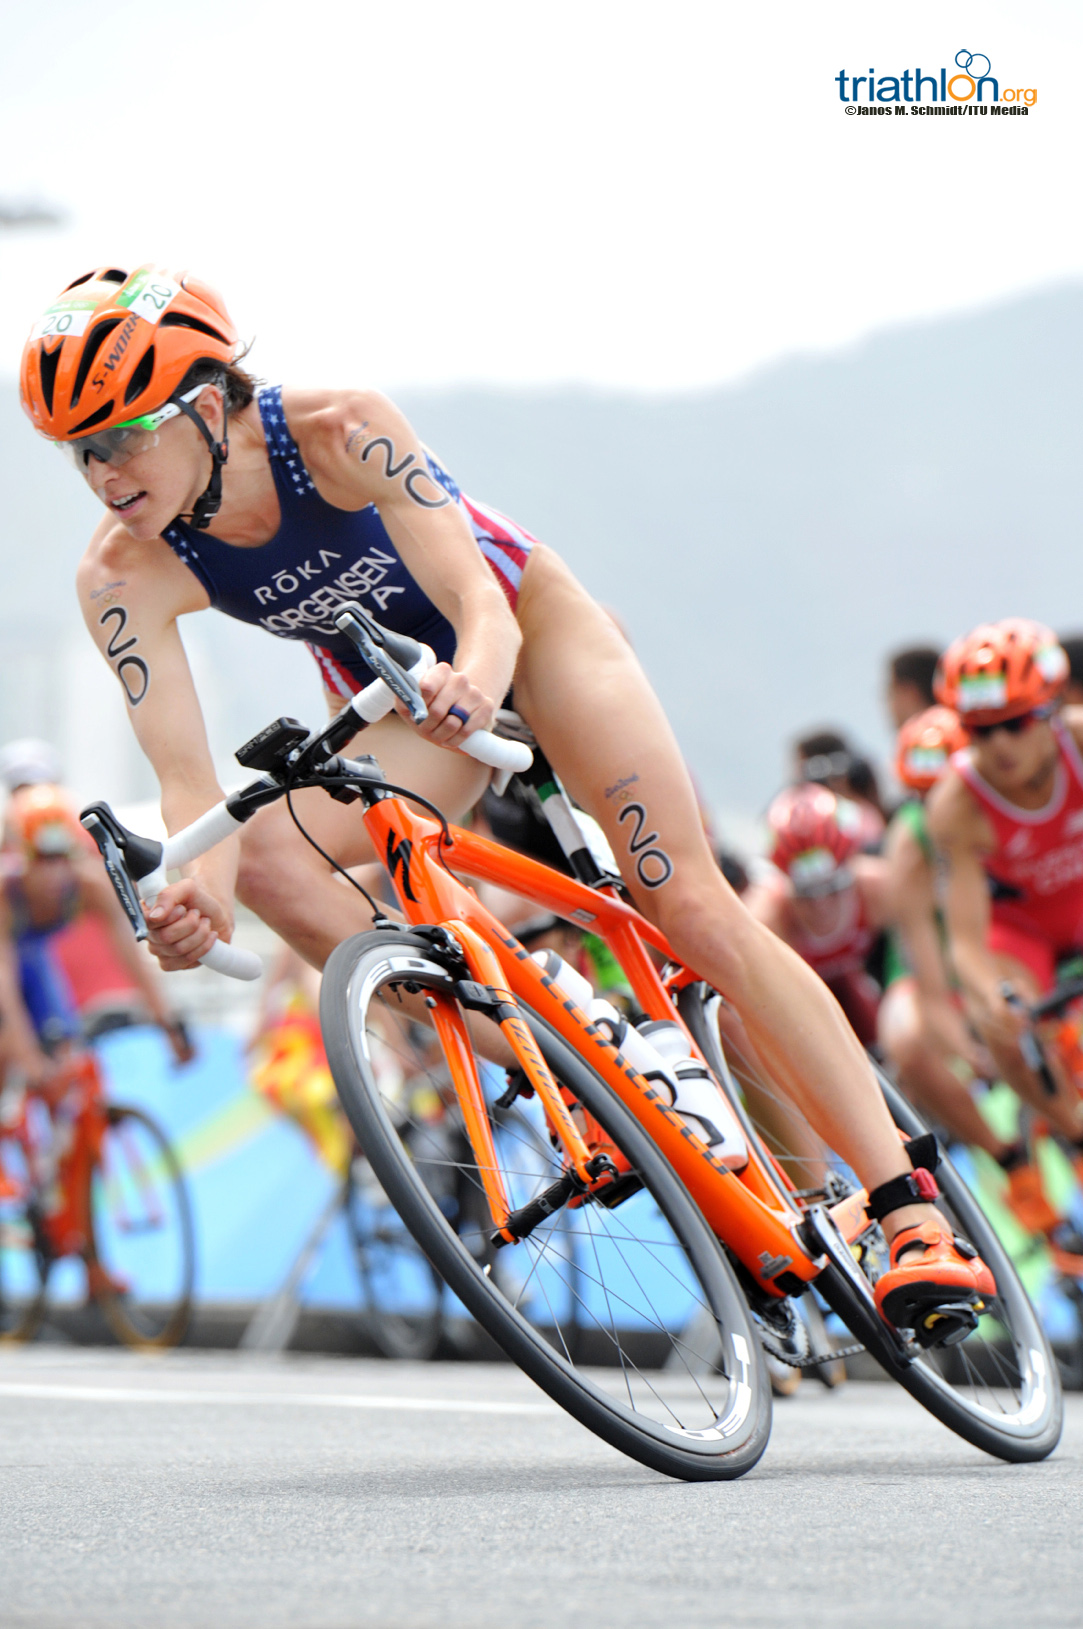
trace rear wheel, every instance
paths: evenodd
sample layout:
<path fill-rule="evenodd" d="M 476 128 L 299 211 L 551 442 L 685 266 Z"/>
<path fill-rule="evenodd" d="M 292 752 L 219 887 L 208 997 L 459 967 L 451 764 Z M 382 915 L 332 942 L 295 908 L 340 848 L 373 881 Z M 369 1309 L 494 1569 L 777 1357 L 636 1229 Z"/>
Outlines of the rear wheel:
<path fill-rule="evenodd" d="M 770 1425 L 770 1394 L 748 1313 L 730 1268 L 696 1207 L 654 1145 L 597 1074 L 533 1012 L 522 1010 L 548 1063 L 576 1109 L 593 1119 L 630 1166 L 617 1203 L 561 1204 L 521 1242 L 493 1251 L 493 1226 L 475 1154 L 461 1131 L 446 1062 L 431 1030 L 412 1019 L 422 994 L 450 999 L 453 980 L 424 938 L 396 928 L 359 935 L 339 946 L 326 966 L 321 996 L 321 1018 L 329 1063 L 347 1114 L 381 1186 L 451 1291 L 498 1345 L 574 1417 L 620 1450 L 668 1475 L 697 1480 L 734 1478 L 754 1465 L 766 1446 Z M 479 1057 L 498 1167 L 514 1209 L 535 1198 L 563 1175 L 564 1163 L 532 1101 L 508 1114 L 493 1103 L 506 1078 Z M 689 1330 L 704 1322 L 718 1353 L 701 1366 Z M 429 1126 L 444 1128 L 426 1139 L 418 1107 L 428 1081 Z M 471 1014 L 472 1040 L 483 1053 L 488 1019 Z"/>
<path fill-rule="evenodd" d="M 139 1108 L 109 1105 L 99 1161 L 92 1177 L 92 1238 L 87 1260 L 88 1285 L 114 1335 L 131 1347 L 171 1348 L 182 1340 L 189 1322 L 194 1274 L 193 1226 L 186 1186 L 172 1147 L 158 1125 Z"/>
<path fill-rule="evenodd" d="M 910 1339 L 895 1341 L 874 1307 L 872 1292 L 877 1278 L 887 1265 L 887 1247 L 879 1225 L 871 1225 L 859 1242 L 861 1271 L 855 1271 L 853 1252 L 825 1219 L 834 1260 L 816 1281 L 817 1291 L 889 1374 L 946 1426 L 979 1448 L 1010 1462 L 1041 1460 L 1058 1444 L 1062 1422 L 1060 1376 L 1044 1331 L 1008 1255 L 982 1209 L 955 1168 L 945 1158 L 936 1173 L 942 1196 L 937 1203 L 955 1234 L 971 1243 L 991 1270 L 998 1290 L 979 1316 L 977 1328 L 959 1344 L 926 1350 Z M 809 1134 L 809 1129 L 753 1060 L 737 1016 L 715 992 L 700 984 L 680 993 L 681 1011 L 717 1077 L 738 1102 L 748 1130 L 773 1149 L 805 1195 L 803 1203 L 831 1202 L 857 1187 L 851 1174 Z M 878 1080 L 896 1125 L 908 1139 L 923 1134 L 928 1128 L 891 1082 L 877 1069 Z M 823 1209 L 809 1213 L 823 1219 Z"/>

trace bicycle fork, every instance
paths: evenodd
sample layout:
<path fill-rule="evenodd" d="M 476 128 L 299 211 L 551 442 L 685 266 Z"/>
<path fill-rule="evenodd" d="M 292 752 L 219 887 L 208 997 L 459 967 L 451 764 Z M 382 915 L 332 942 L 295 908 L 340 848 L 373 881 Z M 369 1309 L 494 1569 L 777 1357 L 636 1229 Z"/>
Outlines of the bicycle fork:
<path fill-rule="evenodd" d="M 591 1190 L 600 1181 L 615 1179 L 619 1173 L 609 1154 L 591 1152 L 504 978 L 499 961 L 486 941 L 462 920 L 448 920 L 443 926 L 460 943 L 471 979 L 457 982 L 454 997 L 428 997 L 432 1019 L 451 1068 L 454 1088 L 495 1227 L 491 1242 L 498 1248 L 523 1239 L 548 1216 Z M 486 1013 L 497 1024 L 526 1082 L 540 1101 L 551 1136 L 564 1153 L 565 1171 L 551 1186 L 517 1211 L 511 1207 L 496 1155 L 487 1106 L 468 1030 L 460 1008 Z"/>

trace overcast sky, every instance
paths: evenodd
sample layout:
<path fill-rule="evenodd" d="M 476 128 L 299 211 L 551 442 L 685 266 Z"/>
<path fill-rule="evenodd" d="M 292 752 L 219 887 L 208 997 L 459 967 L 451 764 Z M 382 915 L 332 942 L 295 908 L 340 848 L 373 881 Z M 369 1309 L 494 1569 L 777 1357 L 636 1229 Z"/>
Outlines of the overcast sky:
<path fill-rule="evenodd" d="M 222 287 L 262 374 L 295 382 L 425 386 L 476 382 L 530 386 L 570 381 L 648 391 L 710 386 L 790 352 L 836 346 L 887 324 L 985 303 L 1083 274 L 1078 175 L 1083 100 L 1079 88 L 1083 11 L 1077 0 L 909 0 L 905 6 L 856 1 L 550 0 L 347 0 L 44 1 L 4 7 L 0 36 L 0 197 L 52 199 L 69 213 L 65 229 L 0 236 L 0 372 L 13 373 L 28 325 L 62 285 L 95 263 L 189 265 Z M 1028 118 L 905 119 L 846 117 L 834 76 L 951 67 L 960 48 L 987 55 L 1000 84 L 1038 89 Z"/>

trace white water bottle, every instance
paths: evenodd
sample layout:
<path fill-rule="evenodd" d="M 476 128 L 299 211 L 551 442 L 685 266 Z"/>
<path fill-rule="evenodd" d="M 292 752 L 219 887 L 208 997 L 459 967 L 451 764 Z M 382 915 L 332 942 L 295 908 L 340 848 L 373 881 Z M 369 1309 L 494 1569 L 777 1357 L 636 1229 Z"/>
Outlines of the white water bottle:
<path fill-rule="evenodd" d="M 747 1144 L 737 1118 L 702 1062 L 690 1056 L 687 1038 L 678 1024 L 665 1020 L 648 1020 L 636 1028 L 606 1000 L 595 996 L 589 981 L 551 950 L 535 952 L 533 958 L 557 987 L 595 1022 L 608 1031 L 610 1039 L 637 1072 L 662 1090 L 670 1105 L 684 1118 L 695 1135 L 708 1144 L 714 1156 L 732 1170 L 742 1169 L 748 1162 Z"/>
<path fill-rule="evenodd" d="M 676 1083 L 672 1106 L 710 1147 L 714 1155 L 731 1170 L 743 1169 L 748 1161 L 748 1148 L 743 1130 L 732 1107 L 702 1062 L 690 1054 L 687 1036 L 678 1024 L 667 1020 L 648 1020 L 639 1025 L 639 1033 L 662 1059 Z"/>

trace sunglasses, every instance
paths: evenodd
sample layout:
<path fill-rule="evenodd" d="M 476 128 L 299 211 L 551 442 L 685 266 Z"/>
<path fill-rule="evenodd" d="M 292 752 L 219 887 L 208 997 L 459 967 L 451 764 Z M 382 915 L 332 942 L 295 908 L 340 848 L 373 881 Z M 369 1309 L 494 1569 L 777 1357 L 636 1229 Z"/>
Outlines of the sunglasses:
<path fill-rule="evenodd" d="M 162 425 L 183 411 L 176 401 L 169 401 L 161 408 L 105 430 L 54 444 L 72 461 L 79 472 L 85 474 L 91 459 L 118 467 L 157 444 L 157 431 Z M 179 401 L 190 403 L 207 387 L 204 383 L 180 396 Z"/>
<path fill-rule="evenodd" d="M 982 725 L 971 723 L 966 726 L 969 734 L 976 739 L 987 739 L 1000 730 L 1012 735 L 1019 735 L 1026 732 L 1034 723 L 1048 720 L 1053 712 L 1049 707 L 1040 707 L 1008 719 Z"/>

